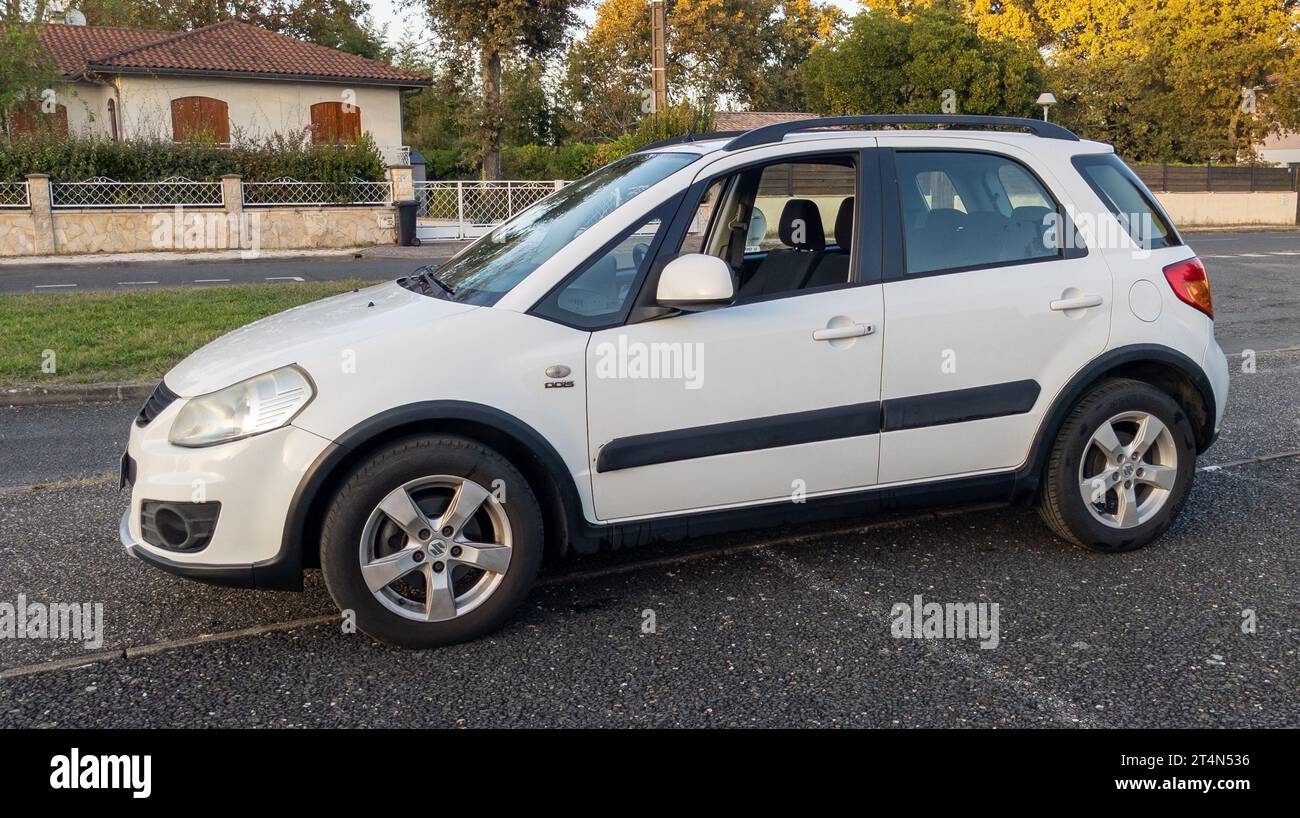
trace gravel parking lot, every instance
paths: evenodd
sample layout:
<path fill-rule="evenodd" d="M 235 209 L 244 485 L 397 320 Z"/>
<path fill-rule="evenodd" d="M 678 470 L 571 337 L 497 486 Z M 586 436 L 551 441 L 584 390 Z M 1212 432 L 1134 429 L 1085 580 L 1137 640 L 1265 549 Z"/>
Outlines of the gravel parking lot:
<path fill-rule="evenodd" d="M 1243 372 L 1234 355 L 1232 397 L 1221 439 L 1205 457 L 1185 511 L 1166 537 L 1137 554 L 1103 557 L 1053 539 L 1030 509 L 962 509 L 760 533 L 552 563 L 515 623 L 487 640 L 434 651 L 399 651 L 343 631 L 318 575 L 312 573 L 302 595 L 213 588 L 172 577 L 135 562 L 116 542 L 117 524 L 125 499 L 108 479 L 135 407 L 116 405 L 0 410 L 0 601 L 103 602 L 106 630 L 99 648 L 58 640 L 0 640 L 0 727 L 187 726 L 1052 726 L 1173 727 L 1300 726 L 1300 502 L 1300 348 L 1300 304 L 1283 321 L 1265 293 L 1293 294 L 1299 255 L 1209 259 L 1225 348 L 1259 350 L 1253 372 Z M 899 639 L 891 635 L 891 607 L 920 595 L 926 600 L 999 604 L 1000 644 L 983 650 L 976 641 Z M 1300 251 L 1300 233 L 1291 235 L 1278 252 Z M 1251 234 L 1229 234 L 1221 255 Z"/>

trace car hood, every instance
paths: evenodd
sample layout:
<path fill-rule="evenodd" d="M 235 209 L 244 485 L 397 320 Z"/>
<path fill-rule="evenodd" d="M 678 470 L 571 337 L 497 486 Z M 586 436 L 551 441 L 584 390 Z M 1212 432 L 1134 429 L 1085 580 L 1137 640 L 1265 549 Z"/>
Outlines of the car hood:
<path fill-rule="evenodd" d="M 428 327 L 431 321 L 475 310 L 477 306 L 454 303 L 417 293 L 392 282 L 305 304 L 259 320 L 224 335 L 188 356 L 164 376 L 168 387 L 182 397 L 192 397 L 221 389 L 250 377 L 294 363 L 303 364 L 310 374 L 309 360 L 322 357 L 324 347 L 337 363 L 339 350 L 359 348 L 375 336 L 391 336 L 413 327 Z"/>

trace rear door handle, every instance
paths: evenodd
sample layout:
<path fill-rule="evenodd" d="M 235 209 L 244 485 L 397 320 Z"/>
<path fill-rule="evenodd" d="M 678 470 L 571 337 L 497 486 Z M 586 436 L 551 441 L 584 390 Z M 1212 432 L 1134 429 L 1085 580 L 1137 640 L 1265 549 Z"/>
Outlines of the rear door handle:
<path fill-rule="evenodd" d="M 824 328 L 813 331 L 813 339 L 817 341 L 826 341 L 865 336 L 874 333 L 875 329 L 874 325 L 859 323 L 844 326 Z"/>
<path fill-rule="evenodd" d="M 1051 301 L 1049 305 L 1050 309 L 1054 311 L 1064 311 L 1089 308 L 1099 306 L 1104 302 L 1101 295 L 1083 295 L 1078 297 L 1059 299 Z"/>

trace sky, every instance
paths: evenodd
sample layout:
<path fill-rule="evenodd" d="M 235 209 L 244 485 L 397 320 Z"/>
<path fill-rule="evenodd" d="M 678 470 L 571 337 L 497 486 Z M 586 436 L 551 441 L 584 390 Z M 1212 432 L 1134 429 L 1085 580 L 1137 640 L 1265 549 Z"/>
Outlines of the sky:
<path fill-rule="evenodd" d="M 418 21 L 417 24 L 423 25 L 422 16 L 402 8 L 399 0 L 371 0 L 371 9 L 376 22 L 380 27 L 387 25 L 387 40 L 389 44 L 396 45 L 400 37 L 412 18 Z M 856 14 L 862 10 L 858 0 L 830 0 L 831 3 L 838 6 L 848 14 Z M 593 0 L 579 12 L 579 16 L 588 24 L 594 23 L 597 0 Z"/>

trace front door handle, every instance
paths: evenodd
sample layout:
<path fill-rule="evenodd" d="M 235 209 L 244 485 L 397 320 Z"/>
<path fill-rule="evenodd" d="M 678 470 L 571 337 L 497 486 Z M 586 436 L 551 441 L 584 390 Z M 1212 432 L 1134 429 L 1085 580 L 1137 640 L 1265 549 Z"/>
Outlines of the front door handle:
<path fill-rule="evenodd" d="M 1082 309 L 1100 306 L 1103 302 L 1102 296 L 1098 295 L 1085 295 L 1075 297 L 1058 299 L 1050 302 L 1049 306 L 1052 311 L 1065 311 Z"/>
<path fill-rule="evenodd" d="M 874 325 L 858 323 L 848 325 L 824 328 L 813 331 L 813 339 L 817 341 L 827 341 L 865 336 L 874 333 L 875 329 Z"/>

